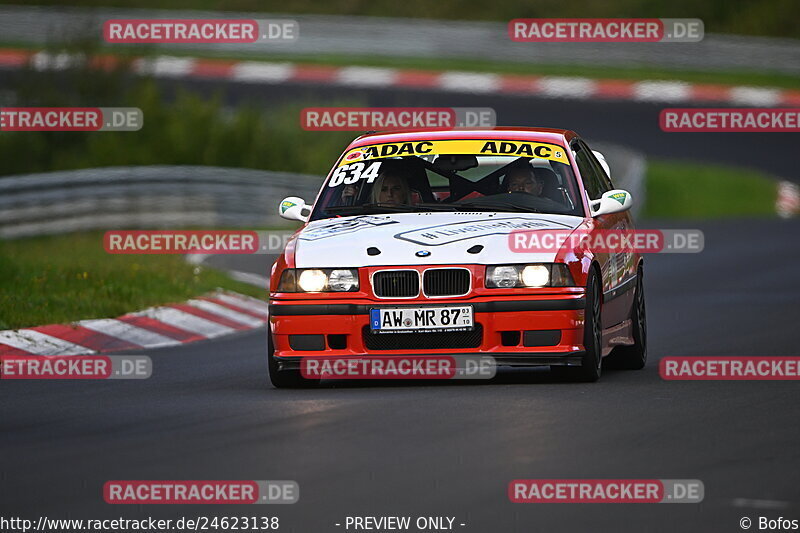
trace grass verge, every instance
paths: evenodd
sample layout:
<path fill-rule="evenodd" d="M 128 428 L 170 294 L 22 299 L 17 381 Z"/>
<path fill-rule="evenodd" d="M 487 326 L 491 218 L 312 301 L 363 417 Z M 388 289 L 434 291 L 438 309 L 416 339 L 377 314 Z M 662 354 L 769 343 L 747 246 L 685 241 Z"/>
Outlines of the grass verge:
<path fill-rule="evenodd" d="M 595 79 L 630 80 L 634 81 L 649 80 L 682 81 L 690 83 L 768 87 L 791 89 L 800 88 L 800 77 L 776 72 L 741 70 L 709 71 L 663 68 L 647 66 L 616 67 L 610 66 L 509 62 L 475 59 L 440 58 L 388 57 L 381 56 L 325 54 L 305 55 L 237 54 L 206 51 L 190 51 L 178 48 L 143 48 L 131 47 L 124 49 L 103 46 L 98 51 L 124 56 L 136 57 L 156 54 L 183 57 L 202 57 L 231 60 L 283 62 L 332 66 L 363 66 L 416 69 L 436 71 L 460 71 L 545 76 L 584 77 Z M 0 48 L 30 49 L 30 45 L 10 42 L 0 44 Z"/>
<path fill-rule="evenodd" d="M 714 165 L 678 162 L 668 160 L 649 159 L 646 182 L 647 197 L 642 216 L 650 218 L 685 218 L 702 219 L 741 216 L 775 216 L 776 181 L 765 174 L 753 170 Z"/>
<path fill-rule="evenodd" d="M 0 241 L 0 330 L 94 318 L 113 317 L 151 306 L 185 300 L 220 287 L 261 298 L 265 297 L 265 290 L 231 280 L 224 273 L 205 267 L 195 268 L 178 255 L 110 255 L 103 250 L 101 232 L 92 232 L 6 241 Z M 754 171 L 721 166 L 658 160 L 648 162 L 647 183 L 647 199 L 642 215 L 649 218 L 689 218 L 696 219 L 741 216 L 774 216 L 776 182 L 765 175 Z"/>
<path fill-rule="evenodd" d="M 0 329 L 12 329 L 29 326 L 69 322 L 81 319 L 113 317 L 151 306 L 172 302 L 180 302 L 220 287 L 263 299 L 267 290 L 231 280 L 225 273 L 205 267 L 196 268 L 186 263 L 181 255 L 112 255 L 105 252 L 100 231 L 6 241 L 0 241 Z"/>
<path fill-rule="evenodd" d="M 596 79 L 629 80 L 633 81 L 650 80 L 683 81 L 688 83 L 755 86 L 794 89 L 800 88 L 800 77 L 779 73 L 742 70 L 722 71 L 707 71 L 679 70 L 644 66 L 634 67 L 616 67 L 562 64 L 547 64 L 495 61 L 476 59 L 411 58 L 395 57 L 320 55 L 310 56 L 250 56 L 246 57 L 218 56 L 222 58 L 273 61 L 286 61 L 303 64 L 317 64 L 335 66 L 366 66 L 417 69 L 437 71 L 449 70 L 507 74 L 546 76 L 581 77 Z M 172 55 L 191 55 L 182 50 Z"/>
<path fill-rule="evenodd" d="M 96 99 L 100 103 L 90 105 L 100 107 L 109 101 L 124 102 L 128 106 L 141 108 L 146 125 L 140 130 L 131 132 L 7 132 L 0 136 L 0 175 L 131 165 L 199 165 L 246 168 L 325 175 L 334 159 L 360 132 L 329 132 L 305 131 L 300 128 L 301 103 L 266 109 L 247 103 L 226 113 L 219 96 L 207 97 L 180 90 L 171 101 L 163 95 L 153 80 L 139 80 L 120 94 L 113 91 Z M 65 86 L 33 79 L 30 92 L 21 87 L 19 94 L 29 95 L 26 105 L 50 107 L 85 106 L 90 100 L 83 94 L 69 94 Z M 32 97 L 34 90 L 44 91 L 43 87 L 59 87 L 61 94 Z M 72 74 L 79 77 L 80 71 Z"/>

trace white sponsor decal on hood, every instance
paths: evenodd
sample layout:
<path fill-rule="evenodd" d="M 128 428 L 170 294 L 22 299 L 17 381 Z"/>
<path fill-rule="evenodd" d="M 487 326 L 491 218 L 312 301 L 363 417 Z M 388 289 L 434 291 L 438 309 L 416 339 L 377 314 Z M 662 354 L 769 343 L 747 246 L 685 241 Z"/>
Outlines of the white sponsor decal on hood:
<path fill-rule="evenodd" d="M 396 238 L 422 245 L 431 246 L 437 246 L 463 240 L 497 234 L 505 235 L 515 230 L 531 230 L 554 229 L 566 230 L 574 228 L 574 226 L 545 219 L 535 218 L 509 217 L 486 220 L 475 220 L 463 221 L 433 226 L 402 232 L 395 235 Z"/>
<path fill-rule="evenodd" d="M 398 223 L 389 216 L 379 216 L 369 215 L 367 216 L 359 216 L 343 219 L 326 220 L 318 225 L 310 226 L 303 231 L 299 237 L 300 240 L 312 241 L 336 235 L 341 235 L 388 224 L 394 224 Z"/>
<path fill-rule="evenodd" d="M 493 264 L 529 262 L 549 262 L 554 260 L 556 252 L 522 254 L 511 251 L 507 236 L 515 230 L 573 230 L 583 221 L 582 217 L 564 215 L 479 212 L 423 212 L 335 218 L 311 222 L 298 236 L 295 249 L 295 262 L 298 268 L 322 268 L 406 265 Z M 479 245 L 479 251 L 475 252 L 475 245 Z"/>

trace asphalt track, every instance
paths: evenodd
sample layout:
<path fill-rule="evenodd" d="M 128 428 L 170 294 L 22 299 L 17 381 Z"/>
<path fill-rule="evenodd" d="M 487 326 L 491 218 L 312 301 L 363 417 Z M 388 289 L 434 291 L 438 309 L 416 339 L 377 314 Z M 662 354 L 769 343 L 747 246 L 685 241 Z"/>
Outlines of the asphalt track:
<path fill-rule="evenodd" d="M 0 516 L 76 518 L 221 515 L 278 515 L 282 531 L 311 532 L 342 531 L 345 516 L 454 516 L 463 532 L 550 531 L 739 531 L 739 517 L 800 518 L 798 391 L 796 382 L 667 382 L 658 377 L 657 359 L 670 355 L 797 355 L 799 220 L 731 220 L 674 223 L 670 226 L 704 229 L 706 249 L 700 254 L 648 256 L 645 260 L 651 359 L 643 371 L 607 371 L 596 384 L 558 383 L 545 371 L 506 371 L 490 382 L 404 383 L 335 383 L 316 390 L 275 390 L 267 382 L 264 330 L 202 343 L 153 351 L 154 377 L 145 381 L 62 382 L 1 382 L 0 390 Z M 502 111 L 521 102 L 474 96 L 448 99 L 449 105 L 493 105 L 504 122 L 570 126 L 590 139 L 628 143 L 652 155 L 685 155 L 716 160 L 725 152 L 735 161 L 756 167 L 767 161 L 789 179 L 798 161 L 789 135 L 665 136 L 643 122 L 656 113 L 652 105 L 580 103 L 584 117 L 569 109 L 556 121 L 567 102 L 530 100 L 513 122 Z M 109 506 L 102 501 L 102 483 L 115 479 L 292 479 L 300 483 L 300 502 L 290 506 Z M 618 478 L 699 479 L 705 483 L 705 500 L 699 504 L 511 504 L 506 493 L 509 481 L 520 478 Z M 442 105 L 441 95 L 416 94 L 400 103 L 389 95 L 379 103 Z M 226 265 L 265 274 L 267 256 Z M 279 105 L 291 89 L 262 90 L 258 97 Z M 244 98 L 249 88 L 235 88 L 230 98 Z M 758 148 L 745 154 L 742 147 L 749 143 Z M 667 227 L 654 220 L 649 227 Z"/>

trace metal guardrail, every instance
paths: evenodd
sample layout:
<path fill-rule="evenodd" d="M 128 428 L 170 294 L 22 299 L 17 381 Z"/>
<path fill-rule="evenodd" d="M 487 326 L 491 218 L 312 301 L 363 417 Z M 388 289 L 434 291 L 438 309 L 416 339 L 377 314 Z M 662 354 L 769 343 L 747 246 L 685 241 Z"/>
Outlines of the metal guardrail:
<path fill-rule="evenodd" d="M 352 16 L 278 15 L 263 13 L 104 8 L 0 6 L 0 36 L 5 41 L 39 45 L 76 35 L 83 38 L 93 34 L 100 40 L 102 21 L 113 18 L 143 19 L 148 18 L 165 18 L 169 19 L 236 18 L 241 19 L 290 18 L 299 22 L 299 37 L 298 41 L 243 44 L 182 44 L 180 49 L 211 54 L 215 53 L 297 55 L 346 54 L 393 57 L 460 58 L 540 64 L 646 67 L 704 70 L 745 69 L 800 74 L 800 41 L 793 39 L 707 34 L 702 42 L 693 43 L 516 43 L 507 38 L 507 23 Z M 155 45 L 164 49 L 174 45 Z"/>
<path fill-rule="evenodd" d="M 244 169 L 197 166 L 143 166 L 139 167 L 113 167 L 0 177 L 0 238 L 13 238 L 91 230 L 196 227 L 216 228 L 237 227 L 257 228 L 284 224 L 277 211 L 278 202 L 286 196 L 300 196 L 310 202 L 315 198 L 322 180 L 320 176 Z M 641 154 L 619 146 L 598 144 L 612 170 L 612 177 L 616 186 L 630 191 L 635 201 L 634 215 L 643 204 L 645 193 L 644 184 L 645 160 Z"/>
<path fill-rule="evenodd" d="M 167 228 L 192 226 L 213 227 L 261 227 L 284 223 L 279 217 L 277 207 L 280 200 L 287 196 L 315 197 L 321 182 L 321 177 L 278 172 L 199 166 L 145 166 L 102 168 L 0 177 L 0 238 L 11 238 L 89 230 L 135 228 Z"/>

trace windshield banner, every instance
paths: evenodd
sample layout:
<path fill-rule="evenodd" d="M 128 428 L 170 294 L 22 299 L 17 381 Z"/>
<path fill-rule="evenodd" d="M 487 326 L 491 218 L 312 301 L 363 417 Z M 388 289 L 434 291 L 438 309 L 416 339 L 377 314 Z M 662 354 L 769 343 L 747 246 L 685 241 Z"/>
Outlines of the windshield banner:
<path fill-rule="evenodd" d="M 555 144 L 536 142 L 497 140 L 486 140 L 471 139 L 467 140 L 430 140 L 375 144 L 360 147 L 349 150 L 341 160 L 338 166 L 360 161 L 381 158 L 412 156 L 445 155 L 474 155 L 527 157 L 552 160 L 569 164 L 564 148 Z"/>

